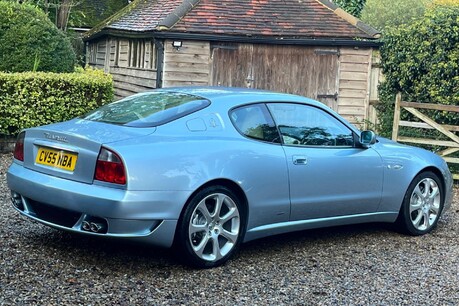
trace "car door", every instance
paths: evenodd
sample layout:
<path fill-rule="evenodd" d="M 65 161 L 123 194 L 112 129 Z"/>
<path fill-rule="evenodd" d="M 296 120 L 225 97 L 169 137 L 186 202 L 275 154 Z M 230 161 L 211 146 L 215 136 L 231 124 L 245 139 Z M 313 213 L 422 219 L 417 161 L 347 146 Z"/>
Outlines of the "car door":
<path fill-rule="evenodd" d="M 371 148 L 367 149 L 359 148 L 354 145 L 355 139 L 355 133 L 348 127 L 330 113 L 321 108 L 310 105 L 290 103 L 269 103 L 268 107 L 274 119 L 282 138 L 283 146 L 286 156 L 289 174 L 291 205 L 290 221 L 323 218 L 370 213 L 377 211 L 381 199 L 383 175 L 382 161 L 378 153 Z"/>

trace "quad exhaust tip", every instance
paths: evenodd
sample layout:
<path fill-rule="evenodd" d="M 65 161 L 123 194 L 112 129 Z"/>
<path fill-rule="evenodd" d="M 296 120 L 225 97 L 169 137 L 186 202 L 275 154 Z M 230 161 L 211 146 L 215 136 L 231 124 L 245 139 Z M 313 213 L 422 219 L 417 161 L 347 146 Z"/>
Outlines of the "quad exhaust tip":
<path fill-rule="evenodd" d="M 14 206 L 18 209 L 22 211 L 24 211 L 24 207 L 23 203 L 22 198 L 18 193 L 14 192 L 12 192 L 11 195 L 11 201 Z"/>
<path fill-rule="evenodd" d="M 106 226 L 104 223 L 98 222 L 83 221 L 82 225 L 82 229 L 85 231 L 87 231 L 97 233 L 105 233 Z"/>

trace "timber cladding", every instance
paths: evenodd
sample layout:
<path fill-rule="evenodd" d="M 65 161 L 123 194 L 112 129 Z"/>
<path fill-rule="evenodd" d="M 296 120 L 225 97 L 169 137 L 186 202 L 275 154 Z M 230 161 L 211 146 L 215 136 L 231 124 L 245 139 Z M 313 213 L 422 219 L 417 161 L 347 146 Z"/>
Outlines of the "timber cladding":
<path fill-rule="evenodd" d="M 225 43 L 216 43 L 211 45 L 212 53 L 211 60 L 212 64 L 211 85 L 220 86 L 232 86 L 265 89 L 301 95 L 309 97 L 320 101 L 339 113 L 352 123 L 360 125 L 364 125 L 370 110 L 369 102 L 371 89 L 377 91 L 377 86 L 371 87 L 370 82 L 372 55 L 372 48 L 359 49 L 346 47 L 316 47 L 277 45 Z"/>
<path fill-rule="evenodd" d="M 160 49 L 153 39 L 134 39 L 110 37 L 89 44 L 87 58 L 90 65 L 103 69 L 113 75 L 116 97 L 120 98 L 135 93 L 152 89 L 158 86 L 162 87 L 204 85 L 227 86 L 265 89 L 302 95 L 321 101 L 353 123 L 363 128 L 373 110 L 370 104 L 370 97 L 378 97 L 376 92 L 379 74 L 372 71 L 372 63 L 374 56 L 373 47 L 352 48 L 354 47 L 306 46 L 199 41 L 191 40 L 180 40 L 181 46 L 173 45 L 174 40 L 163 40 Z"/>
<path fill-rule="evenodd" d="M 154 89 L 156 85 L 157 72 L 156 67 L 156 52 L 153 39 L 138 39 L 116 38 L 106 38 L 89 44 L 87 51 L 88 64 L 96 68 L 104 70 L 112 75 L 114 84 L 115 94 L 115 98 L 119 99 L 136 93 Z"/>
<path fill-rule="evenodd" d="M 337 48 L 316 48 L 293 46 L 250 44 L 238 44 L 231 43 L 214 45 L 212 49 L 212 85 L 221 86 L 234 86 L 264 89 L 302 95 L 319 100 L 336 110 L 336 102 L 338 87 L 338 73 L 339 69 Z"/>
<path fill-rule="evenodd" d="M 163 87 L 209 85 L 210 79 L 210 42 L 194 41 L 186 41 L 182 42 L 182 46 L 177 48 L 172 45 L 173 41 L 169 40 L 166 40 L 164 46 L 164 62 Z"/>

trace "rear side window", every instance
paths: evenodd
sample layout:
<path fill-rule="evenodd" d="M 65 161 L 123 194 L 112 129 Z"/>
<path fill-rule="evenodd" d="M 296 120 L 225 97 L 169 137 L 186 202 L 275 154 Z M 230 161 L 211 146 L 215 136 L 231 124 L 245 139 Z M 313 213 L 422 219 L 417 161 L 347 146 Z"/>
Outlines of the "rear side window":
<path fill-rule="evenodd" d="M 163 92 L 157 91 L 152 92 L 137 94 L 106 105 L 82 117 L 82 119 L 135 127 L 151 127 L 161 125 L 200 110 L 210 105 L 210 101 L 198 96 L 183 93 L 171 92 Z"/>
<path fill-rule="evenodd" d="M 274 143 L 280 143 L 280 139 L 279 134 L 268 110 L 264 104 L 256 104 L 254 105 L 249 105 L 237 108 L 231 111 L 230 116 L 233 123 L 239 132 L 247 137 L 258 140 Z"/>

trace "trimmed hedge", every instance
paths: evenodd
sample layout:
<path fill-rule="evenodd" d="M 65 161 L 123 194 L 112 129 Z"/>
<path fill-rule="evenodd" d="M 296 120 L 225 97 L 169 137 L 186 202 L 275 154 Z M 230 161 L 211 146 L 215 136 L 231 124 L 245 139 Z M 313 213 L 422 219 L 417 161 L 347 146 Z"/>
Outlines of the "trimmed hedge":
<path fill-rule="evenodd" d="M 52 23 L 44 12 L 35 6 L 28 4 L 21 4 L 14 2 L 10 2 L 0 1 L 0 70 L 7 72 L 41 71 L 54 72 L 73 72 L 76 58 L 69 39 Z"/>
<path fill-rule="evenodd" d="M 40 72 L 12 73 L 0 73 L 0 136 L 16 136 L 21 129 L 72 119 L 113 100 L 113 88 L 112 77 L 100 71 L 89 69 L 81 72 L 61 74 Z"/>

